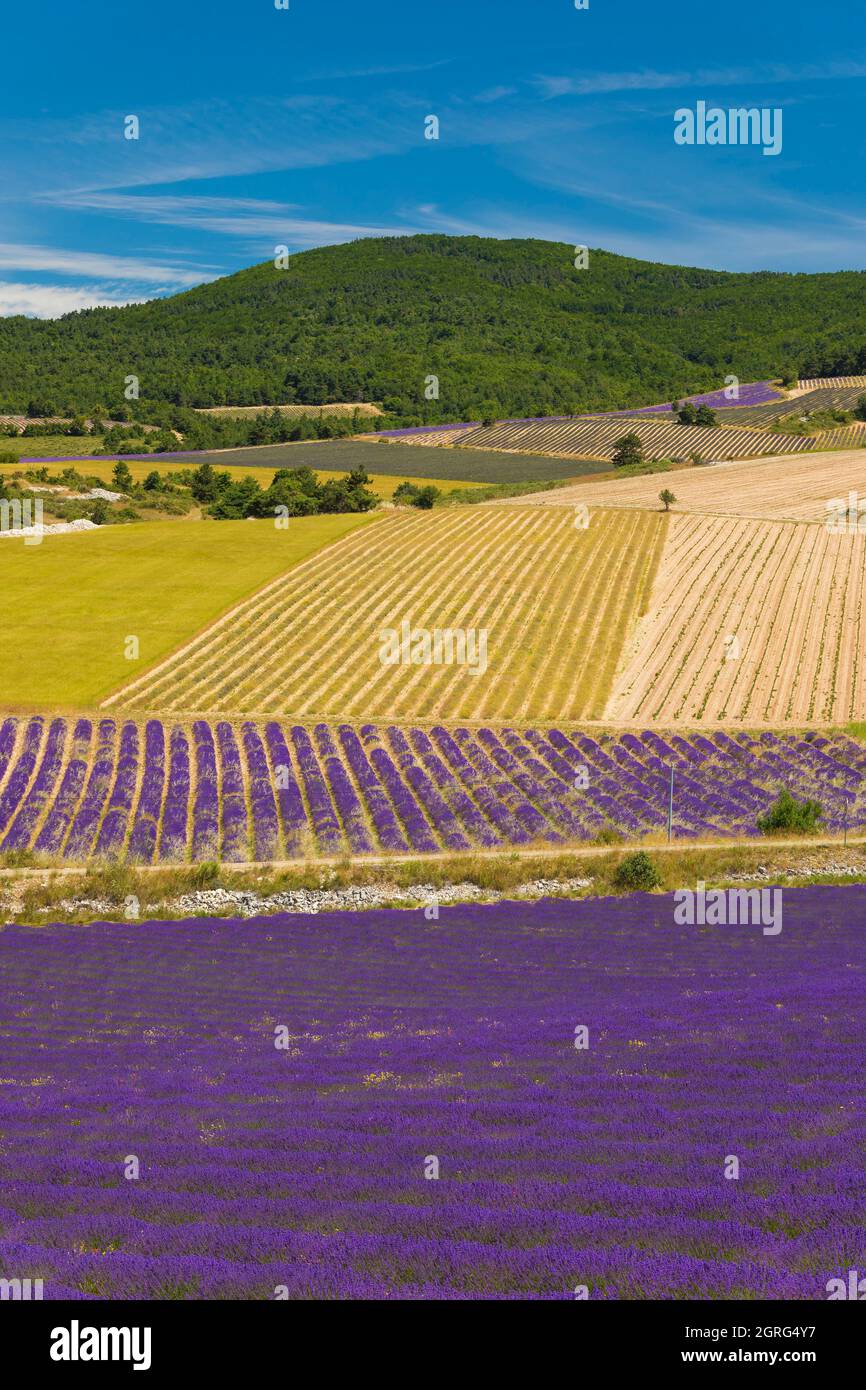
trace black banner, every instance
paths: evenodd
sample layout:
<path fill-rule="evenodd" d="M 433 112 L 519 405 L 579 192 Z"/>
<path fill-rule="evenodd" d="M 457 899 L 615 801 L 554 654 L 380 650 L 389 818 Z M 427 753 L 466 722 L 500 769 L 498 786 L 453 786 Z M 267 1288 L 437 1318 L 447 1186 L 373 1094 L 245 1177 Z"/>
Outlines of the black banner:
<path fill-rule="evenodd" d="M 325 1343 L 321 1350 L 330 1365 L 335 1346 L 345 1348 L 346 1358 L 369 1359 L 374 1338 L 381 1338 L 383 1362 L 391 1362 L 390 1336 L 411 1330 L 423 1338 L 423 1375 L 428 1380 L 440 1356 L 444 1373 L 453 1374 L 455 1346 L 440 1320 L 445 1309 L 407 1305 L 334 1302 L 272 1306 L 256 1303 L 152 1303 L 6 1302 L 0 1308 L 5 1357 L 23 1368 L 60 1378 L 91 1376 L 104 1370 L 160 1380 L 168 1374 L 191 1372 L 296 1374 L 300 1349 L 306 1347 L 307 1362 L 319 1317 L 326 1319 L 329 1331 L 358 1328 L 358 1343 Z M 488 1369 L 520 1344 L 547 1360 L 563 1337 L 561 1352 L 584 1361 L 589 1356 L 611 1372 L 634 1370 L 643 1375 L 708 1366 L 807 1367 L 825 1376 L 858 1366 L 864 1333 L 860 1317 L 828 1303 L 729 1302 L 688 1304 L 573 1300 L 576 1305 L 557 1312 L 534 1306 L 526 1342 L 514 1320 L 513 1302 L 508 1302 L 509 1321 L 498 1340 L 483 1345 Z M 462 1300 L 455 1311 L 462 1343 L 467 1335 L 467 1305 Z M 487 1312 L 497 1323 L 496 1303 Z"/>

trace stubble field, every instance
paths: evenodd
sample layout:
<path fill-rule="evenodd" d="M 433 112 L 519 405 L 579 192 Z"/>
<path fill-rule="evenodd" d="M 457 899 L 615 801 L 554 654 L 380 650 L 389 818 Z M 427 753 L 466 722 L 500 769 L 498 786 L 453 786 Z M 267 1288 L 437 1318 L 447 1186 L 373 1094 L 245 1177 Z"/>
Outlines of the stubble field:
<path fill-rule="evenodd" d="M 672 489 L 677 499 L 671 511 L 731 515 L 771 520 L 826 521 L 828 501 L 840 496 L 846 500 L 849 490 L 866 493 L 866 451 L 847 450 L 763 459 L 759 461 L 727 462 L 713 466 L 683 469 L 663 477 L 657 475 L 589 481 L 524 499 L 529 505 L 572 506 L 581 503 L 591 507 L 659 508 L 658 493 L 663 486 Z"/>
<path fill-rule="evenodd" d="M 104 705 L 171 711 L 255 713 L 350 718 L 528 718 L 601 716 L 625 636 L 645 607 L 668 522 L 661 514 L 597 513 L 587 530 L 577 528 L 570 513 L 519 506 L 502 508 L 457 508 L 431 514 L 395 512 L 377 522 L 373 532 L 342 540 L 242 604 L 154 670 L 115 692 Z M 385 633 L 400 634 L 406 622 L 413 634 L 451 631 L 475 642 L 475 663 L 382 662 Z M 483 665 L 479 657 L 482 634 L 487 647 Z"/>
<path fill-rule="evenodd" d="M 609 719 L 692 722 L 797 724 L 842 722 L 866 715 L 866 664 L 862 656 L 866 610 L 866 536 L 830 533 L 825 527 L 713 517 L 674 517 L 657 575 L 649 610 L 629 640 L 606 713 Z"/>

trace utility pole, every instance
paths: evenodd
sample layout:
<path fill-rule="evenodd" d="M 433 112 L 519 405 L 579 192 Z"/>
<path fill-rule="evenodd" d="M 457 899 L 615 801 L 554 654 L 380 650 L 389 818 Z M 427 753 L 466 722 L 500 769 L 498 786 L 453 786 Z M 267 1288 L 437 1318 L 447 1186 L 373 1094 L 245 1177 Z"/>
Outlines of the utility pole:
<path fill-rule="evenodd" d="M 671 764 L 670 773 L 669 808 L 668 813 L 668 844 L 672 839 L 673 807 L 674 783 L 674 768 Z"/>

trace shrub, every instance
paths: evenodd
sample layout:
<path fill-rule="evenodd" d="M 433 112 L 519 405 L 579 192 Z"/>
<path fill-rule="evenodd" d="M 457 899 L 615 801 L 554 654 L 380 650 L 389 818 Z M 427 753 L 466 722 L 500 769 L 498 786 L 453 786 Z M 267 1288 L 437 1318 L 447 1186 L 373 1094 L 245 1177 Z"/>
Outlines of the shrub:
<path fill-rule="evenodd" d="M 439 498 L 441 494 L 437 487 L 430 485 L 420 487 L 407 481 L 398 485 L 393 494 L 393 502 L 398 505 L 409 505 L 422 509 L 431 509 Z"/>
<path fill-rule="evenodd" d="M 775 802 L 766 814 L 757 818 L 757 825 L 762 834 L 770 835 L 786 832 L 801 834 L 816 833 L 823 818 L 823 809 L 820 803 L 811 799 L 797 801 L 787 789 L 783 789 Z"/>
<path fill-rule="evenodd" d="M 617 867 L 613 881 L 616 887 L 632 891 L 648 891 L 661 885 L 661 879 L 653 862 L 645 851 L 637 851 L 625 857 Z"/>
<path fill-rule="evenodd" d="M 220 876 L 220 867 L 218 863 L 209 861 L 198 864 L 191 872 L 190 879 L 194 888 L 200 889 L 208 887 L 218 883 Z"/>
<path fill-rule="evenodd" d="M 614 826 L 609 824 L 602 827 L 593 838 L 593 844 L 604 845 L 623 844 L 625 836 Z"/>
<path fill-rule="evenodd" d="M 440 491 L 436 486 L 428 485 L 419 489 L 418 494 L 413 503 L 414 506 L 421 509 L 431 509 L 434 505 L 440 495 Z"/>

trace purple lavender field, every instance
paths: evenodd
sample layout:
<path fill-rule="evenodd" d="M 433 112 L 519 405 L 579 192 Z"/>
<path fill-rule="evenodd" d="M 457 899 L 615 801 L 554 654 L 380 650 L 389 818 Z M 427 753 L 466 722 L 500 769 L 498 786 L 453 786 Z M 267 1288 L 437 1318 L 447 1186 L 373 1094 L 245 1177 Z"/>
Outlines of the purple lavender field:
<path fill-rule="evenodd" d="M 705 404 L 713 408 L 760 405 L 782 400 L 784 396 L 768 381 L 740 384 L 737 400 L 732 400 L 725 395 L 725 388 L 681 398 L 695 405 Z M 509 418 L 496 422 L 502 424 L 516 424 L 556 423 L 575 419 L 625 415 L 649 415 L 670 412 L 670 401 L 647 406 L 629 408 L 615 411 L 593 412 L 577 416 L 531 417 Z M 479 428 L 483 422 L 477 420 L 383 430 L 374 432 L 384 438 L 408 438 L 415 435 L 435 434 L 460 429 L 469 430 Z"/>
<path fill-rule="evenodd" d="M 135 863 L 268 862 L 310 855 L 453 852 L 587 841 L 610 829 L 634 840 L 665 833 L 674 771 L 673 834 L 679 840 L 756 835 L 758 816 L 767 811 L 783 787 L 798 797 L 814 797 L 824 808 L 824 830 L 858 829 L 866 823 L 866 746 L 843 733 L 663 735 L 651 730 L 616 735 L 556 729 L 340 726 L 197 720 L 190 726 L 159 721 L 33 717 L 0 722 L 0 852 L 28 852 L 45 861 L 127 860 Z"/>
<path fill-rule="evenodd" d="M 282 1288 L 293 1298 L 571 1299 L 578 1284 L 601 1299 L 824 1299 L 826 1280 L 866 1264 L 864 1225 L 866 888 L 785 889 L 783 932 L 769 939 L 756 927 L 676 927 L 670 896 L 443 909 L 437 922 L 417 911 L 0 931 L 3 1055 L 0 1071 L 0 1275 L 45 1279 L 45 1298 L 270 1299 Z M 725 1180 L 723 1162 L 732 1153 L 740 1159 L 740 1180 Z M 576 1026 L 589 1028 L 588 1050 L 573 1046 Z M 138 1179 L 123 1176 L 133 1155 L 140 1164 Z M 435 1156 L 439 1178 L 424 1175 Z M 289 1046 L 274 1046 L 283 1025 Z"/>
<path fill-rule="evenodd" d="M 686 400 L 695 405 L 706 405 L 713 409 L 718 408 L 761 405 L 783 400 L 782 394 L 768 382 L 740 384 L 737 399 L 731 399 L 725 395 L 725 387 L 711 392 L 681 398 L 678 403 Z M 627 410 L 607 413 L 636 415 L 653 414 L 663 414 L 670 411 L 670 402 Z"/>

